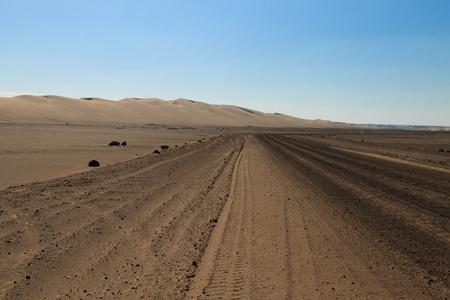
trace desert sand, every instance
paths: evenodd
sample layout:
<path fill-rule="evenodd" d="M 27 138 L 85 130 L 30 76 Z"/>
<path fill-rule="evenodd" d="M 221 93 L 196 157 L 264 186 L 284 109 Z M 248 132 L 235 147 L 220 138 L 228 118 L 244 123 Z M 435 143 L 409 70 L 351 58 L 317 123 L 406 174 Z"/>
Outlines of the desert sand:
<path fill-rule="evenodd" d="M 102 99 L 85 100 L 56 97 L 24 96 L 0 101 L 0 180 L 0 299 L 7 299 L 409 299 L 444 299 L 450 297 L 450 220 L 450 132 L 371 130 L 320 121 L 308 121 L 285 116 L 244 112 L 241 108 L 215 106 L 182 100 L 177 104 L 160 100 L 123 100 L 119 106 L 131 104 L 128 115 L 119 108 L 111 108 L 102 118 L 99 113 L 115 103 Z M 154 105 L 161 109 L 154 115 L 141 107 Z M 111 140 L 127 141 L 127 146 L 107 146 Z M 102 166 L 95 168 L 86 166 L 91 159 L 97 159 Z M 191 115 L 172 112 L 184 105 Z M 202 118 L 198 118 L 198 108 L 206 110 Z M 94 109 L 85 103 L 98 104 L 102 109 Z M 158 148 L 162 154 L 152 153 Z"/>
<path fill-rule="evenodd" d="M 214 105 L 186 99 L 179 99 L 172 101 L 168 101 L 152 98 L 145 99 L 129 98 L 118 101 L 114 101 L 97 98 L 86 98 L 76 99 L 58 96 L 37 96 L 26 95 L 10 98 L 0 98 L 0 123 L 65 123 L 88 124 L 161 124 L 192 126 L 249 126 L 272 127 L 304 127 L 324 128 L 338 125 L 328 121 L 300 119 L 277 113 L 271 114 L 240 107 L 228 105 Z"/>

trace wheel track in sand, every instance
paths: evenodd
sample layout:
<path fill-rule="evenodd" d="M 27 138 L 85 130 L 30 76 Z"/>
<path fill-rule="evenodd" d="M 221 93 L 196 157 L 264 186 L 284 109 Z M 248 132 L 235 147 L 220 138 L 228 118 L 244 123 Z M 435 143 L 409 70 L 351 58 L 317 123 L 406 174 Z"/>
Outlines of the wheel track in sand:
<path fill-rule="evenodd" d="M 437 240 L 449 219 L 443 211 L 440 223 L 430 223 L 426 230 L 416 230 L 419 213 L 431 216 L 441 207 L 447 208 L 438 184 L 447 183 L 441 173 L 407 166 L 405 177 L 388 162 L 373 158 L 368 161 L 360 155 L 338 153 L 324 142 L 314 138 L 267 136 L 227 136 L 167 152 L 160 156 L 146 157 L 59 179 L 19 187 L 0 192 L 3 214 L 0 218 L 2 230 L 0 254 L 7 259 L 2 261 L 0 298 L 15 299 L 36 297 L 49 299 L 114 298 L 181 299 L 185 298 L 224 299 L 309 299 L 362 298 L 366 299 L 437 298 L 448 295 L 443 275 L 446 270 L 444 247 L 445 239 Z M 423 245 L 418 253 L 407 253 L 407 247 Z M 412 191 L 402 191 L 410 182 L 416 185 Z M 427 245 L 435 246 L 436 251 L 427 254 Z M 440 267 L 433 275 L 422 271 Z M 420 177 L 432 173 L 422 185 Z M 415 195 L 414 203 L 407 203 L 409 195 Z M 428 209 L 421 201 L 431 203 Z"/>
<path fill-rule="evenodd" d="M 195 281 L 186 297 L 205 297 L 209 299 L 240 299 L 244 296 L 249 296 L 249 243 L 249 239 L 245 237 L 251 232 L 250 213 L 248 197 L 245 185 L 245 177 L 237 175 L 243 172 L 247 177 L 247 171 L 246 161 L 248 158 L 248 149 L 244 141 L 244 146 L 239 155 L 233 168 L 230 191 L 230 196 L 218 220 L 213 233 L 210 239 L 208 247 L 201 261 L 202 268 L 197 272 Z M 238 202 L 239 207 L 238 215 L 231 218 L 231 210 L 236 209 L 234 206 Z M 242 189 L 242 195 L 236 195 L 236 189 Z M 236 198 L 241 196 L 243 200 L 239 201 Z"/>
<path fill-rule="evenodd" d="M 284 299 L 292 297 L 292 285 L 293 279 L 290 263 L 291 251 L 289 232 L 290 224 L 287 203 L 288 196 L 287 191 L 277 173 L 272 173 L 273 165 L 260 149 L 254 137 L 250 136 L 246 139 L 246 143 L 233 171 L 233 177 L 229 200 L 222 213 L 201 262 L 190 292 L 187 294 L 188 298 L 209 299 L 255 299 L 268 297 Z M 270 220 L 275 217 L 278 221 L 274 228 L 265 228 L 266 220 Z M 271 248 L 276 252 L 272 262 L 269 253 L 264 252 Z M 270 205 L 277 205 L 277 209 L 272 209 Z M 265 232 L 267 229 L 268 237 Z"/>
<path fill-rule="evenodd" d="M 107 261 L 116 256 L 120 260 L 121 253 L 132 253 L 138 250 L 145 252 L 152 248 L 158 253 L 158 239 L 164 240 L 163 247 L 169 249 L 161 263 L 173 260 L 170 255 L 179 255 L 171 245 L 173 241 L 184 242 L 190 235 L 186 227 L 180 224 L 181 219 L 196 228 L 200 224 L 205 223 L 205 205 L 209 205 L 210 214 L 221 209 L 221 201 L 211 202 L 229 182 L 226 170 L 236 157 L 236 147 L 240 145 L 239 138 L 220 138 L 194 146 L 198 148 L 182 155 L 167 153 L 175 157 L 167 159 L 163 156 L 153 158 L 149 157 L 149 161 L 164 159 L 156 166 L 145 166 L 145 159 L 138 159 L 106 167 L 106 174 L 119 173 L 114 168 L 127 169 L 132 173 L 117 180 L 106 175 L 106 180 L 98 180 L 93 173 L 103 174 L 101 169 L 92 172 L 70 176 L 68 180 L 60 179 L 31 185 L 31 190 L 34 196 L 44 199 L 39 205 L 44 207 L 37 218 L 30 220 L 35 223 L 32 231 L 26 230 L 21 235 L 40 233 L 40 247 L 24 255 L 17 256 L 22 250 L 15 251 L 8 257 L 9 267 L 24 268 L 32 260 L 29 268 L 44 271 L 50 267 L 52 271 L 39 280 L 41 287 L 49 288 L 52 284 L 56 288 L 59 284 L 62 274 L 76 272 L 78 281 L 86 281 L 96 274 L 92 270 L 104 269 L 107 273 Z M 217 169 L 208 171 L 208 165 L 201 165 L 198 171 L 201 175 L 211 173 L 210 179 L 202 178 L 197 180 L 204 187 L 197 190 L 188 187 L 195 182 L 191 180 L 186 182 L 187 188 L 160 179 L 155 181 L 149 174 L 164 172 L 168 178 L 180 166 L 178 177 L 192 177 L 192 169 L 182 166 L 191 163 L 186 157 L 212 156 L 207 153 L 216 153 Z M 63 226 L 67 227 L 67 219 L 61 219 L 62 214 L 77 221 L 65 234 L 59 235 L 49 234 L 50 230 Z M 66 198 L 59 199 L 58 195 L 66 195 L 73 194 L 67 198 L 73 201 L 75 196 L 78 209 L 74 205 L 54 204 L 55 200 L 64 202 Z M 107 193 L 97 193 L 99 186 L 90 183 L 91 179 L 106 189 Z M 143 238 L 143 242 L 133 250 L 125 245 L 136 245 L 137 237 Z M 90 216 L 89 207 L 99 208 L 101 213 Z M 16 197 L 22 188 L 18 188 L 16 192 L 7 192 L 8 197 Z M 72 290 L 59 290 L 61 294 L 72 295 L 76 291 Z M 38 193 L 39 186 L 44 187 L 46 193 Z M 79 259 L 84 257 L 90 259 L 80 264 Z M 204 233 L 209 234 L 207 226 L 202 225 Z M 163 267 L 154 264 L 155 272 Z M 146 267 L 147 272 L 151 272 L 152 264 Z M 103 246 L 96 250 L 96 243 Z M 81 188 L 85 191 L 81 193 L 76 191 Z M 196 251 L 201 251 L 201 242 Z M 137 171 L 129 170 L 132 165 Z M 65 186 L 64 182 L 70 182 L 69 186 Z M 135 189 L 130 194 L 131 185 Z M 211 199 L 209 204 L 203 199 Z M 80 209 L 87 213 L 79 214 Z M 71 267 L 73 272 L 65 271 Z M 24 187 L 26 194 L 29 187 Z M 172 231 L 173 238 L 168 235 Z M 148 186 L 149 180 L 153 185 Z M 195 232 L 194 236 L 201 233 Z M 26 249 L 27 245 L 21 248 Z"/>

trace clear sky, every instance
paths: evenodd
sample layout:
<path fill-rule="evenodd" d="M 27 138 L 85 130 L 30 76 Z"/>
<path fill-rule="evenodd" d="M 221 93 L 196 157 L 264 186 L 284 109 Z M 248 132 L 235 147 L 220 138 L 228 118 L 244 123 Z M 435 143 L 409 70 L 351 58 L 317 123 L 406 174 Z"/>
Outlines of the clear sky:
<path fill-rule="evenodd" d="M 417 124 L 450 126 L 450 0 L 299 0 L 293 1 L 235 0 L 157 0 L 0 0 L 0 96 L 11 96 L 15 93 L 50 94 L 71 97 L 98 97 L 115 100 L 130 97 L 173 99 L 186 98 L 216 104 L 231 104 L 268 112 L 279 112 L 303 118 L 362 123 Z"/>

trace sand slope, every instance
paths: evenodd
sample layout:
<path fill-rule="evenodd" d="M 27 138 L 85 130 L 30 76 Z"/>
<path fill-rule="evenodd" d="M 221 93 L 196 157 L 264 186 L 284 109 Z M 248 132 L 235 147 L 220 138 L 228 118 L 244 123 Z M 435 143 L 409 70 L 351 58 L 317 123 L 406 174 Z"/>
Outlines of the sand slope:
<path fill-rule="evenodd" d="M 270 114 L 230 105 L 215 105 L 184 99 L 179 99 L 172 101 L 168 101 L 152 98 L 145 99 L 129 98 L 118 101 L 114 101 L 97 98 L 88 98 L 76 99 L 57 96 L 37 96 L 25 95 L 11 98 L 0 98 L 0 122 L 7 123 L 56 123 L 99 124 L 105 123 L 136 124 L 163 124 L 197 126 L 249 126 L 272 127 L 311 127 L 315 128 L 334 127 L 339 125 L 333 122 L 314 120 L 306 120 L 280 114 Z"/>

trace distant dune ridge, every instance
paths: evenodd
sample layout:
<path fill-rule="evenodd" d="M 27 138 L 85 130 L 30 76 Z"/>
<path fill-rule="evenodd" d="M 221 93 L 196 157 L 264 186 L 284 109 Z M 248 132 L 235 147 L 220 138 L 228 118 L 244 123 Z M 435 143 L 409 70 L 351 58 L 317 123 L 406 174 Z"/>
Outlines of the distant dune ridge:
<path fill-rule="evenodd" d="M 153 98 L 140 99 L 136 98 L 128 98 L 118 101 L 114 101 L 98 98 L 86 98 L 76 99 L 59 96 L 45 96 L 23 95 L 10 98 L 0 97 L 0 123 L 65 123 L 88 124 L 162 124 L 196 126 L 246 126 L 269 127 L 303 127 L 320 128 L 342 126 L 342 124 L 319 120 L 307 120 L 276 113 L 263 113 L 258 111 L 231 105 L 215 105 L 184 99 L 169 101 Z"/>

